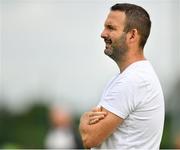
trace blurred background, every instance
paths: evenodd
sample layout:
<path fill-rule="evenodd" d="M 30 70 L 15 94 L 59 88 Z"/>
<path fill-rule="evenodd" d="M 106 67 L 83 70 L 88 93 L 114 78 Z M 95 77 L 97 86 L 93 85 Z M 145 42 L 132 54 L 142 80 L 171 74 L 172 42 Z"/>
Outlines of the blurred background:
<path fill-rule="evenodd" d="M 180 0 L 87 0 L 0 0 L 0 148 L 83 148 L 78 131 L 78 127 L 80 115 L 85 111 L 89 110 L 98 103 L 104 87 L 109 80 L 118 70 L 116 64 L 104 54 L 104 43 L 100 36 L 104 22 L 111 6 L 120 2 L 127 2 L 134 3 L 143 7 L 149 12 L 152 22 L 152 26 L 151 33 L 145 48 L 145 52 L 146 58 L 150 60 L 154 67 L 160 79 L 164 93 L 166 108 L 166 115 L 164 131 L 161 148 L 180 148 L 180 43 Z"/>

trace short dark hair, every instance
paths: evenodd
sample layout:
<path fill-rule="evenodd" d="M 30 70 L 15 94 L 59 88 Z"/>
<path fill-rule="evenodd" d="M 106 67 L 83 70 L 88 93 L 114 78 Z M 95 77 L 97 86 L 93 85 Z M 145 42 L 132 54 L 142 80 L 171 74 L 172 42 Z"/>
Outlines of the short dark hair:
<path fill-rule="evenodd" d="M 118 4 L 120 3 L 116 4 L 111 7 L 111 11 L 121 11 L 125 13 L 126 17 L 125 25 L 124 30 L 126 33 L 133 29 L 137 29 L 137 30 L 140 35 L 140 41 L 139 46 L 142 48 L 144 48 L 146 42 L 149 36 L 151 27 L 151 22 L 150 17 L 146 10 L 143 8 L 134 4 L 124 3 Z"/>

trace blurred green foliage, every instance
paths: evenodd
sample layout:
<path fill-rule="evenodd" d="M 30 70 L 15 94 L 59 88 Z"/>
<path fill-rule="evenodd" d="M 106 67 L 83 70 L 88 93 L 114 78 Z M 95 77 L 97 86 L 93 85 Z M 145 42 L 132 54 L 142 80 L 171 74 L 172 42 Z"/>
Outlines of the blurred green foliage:
<path fill-rule="evenodd" d="M 33 107 L 28 111 L 23 114 L 15 115 L 9 113 L 5 110 L 1 110 L 0 113 L 0 148 L 43 148 L 44 142 L 44 138 L 46 135 L 49 127 L 48 116 L 48 110 L 45 106 L 41 105 L 37 105 Z"/>
<path fill-rule="evenodd" d="M 160 148 L 163 149 L 169 149 L 170 147 L 170 149 L 174 148 L 173 143 L 171 136 L 171 130 L 170 132 L 172 124 L 172 120 L 170 115 L 166 113 L 165 118 L 164 128 L 163 135 Z"/>
<path fill-rule="evenodd" d="M 47 107 L 40 104 L 37 104 L 27 111 L 25 113 L 17 115 L 18 114 L 14 115 L 3 109 L 0 109 L 0 148 L 3 149 L 13 149 L 18 148 L 16 149 L 23 148 L 39 149 L 45 148 L 44 145 L 44 141 L 47 133 L 50 127 L 50 124 L 48 118 L 48 109 Z M 173 148 L 170 132 L 171 126 L 171 116 L 167 114 L 166 114 L 164 130 L 163 136 L 161 144 L 161 149 L 168 148 Z M 74 119 L 75 128 L 76 134 L 78 134 L 79 136 L 78 130 L 79 120 L 80 116 L 76 116 Z"/>

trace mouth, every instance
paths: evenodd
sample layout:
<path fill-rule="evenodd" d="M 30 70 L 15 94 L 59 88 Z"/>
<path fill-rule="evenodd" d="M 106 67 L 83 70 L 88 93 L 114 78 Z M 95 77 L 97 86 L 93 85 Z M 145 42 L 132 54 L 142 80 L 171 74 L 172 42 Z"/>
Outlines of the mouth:
<path fill-rule="evenodd" d="M 104 39 L 104 41 L 106 44 L 106 49 L 109 49 L 110 48 L 112 43 L 111 39 Z"/>

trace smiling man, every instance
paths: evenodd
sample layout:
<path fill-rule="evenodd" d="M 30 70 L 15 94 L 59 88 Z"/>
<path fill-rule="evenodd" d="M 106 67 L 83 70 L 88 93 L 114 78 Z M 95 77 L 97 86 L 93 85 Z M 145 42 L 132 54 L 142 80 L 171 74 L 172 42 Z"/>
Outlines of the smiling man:
<path fill-rule="evenodd" d="M 118 65 L 120 72 L 116 75 L 113 78 L 108 84 L 105 89 L 98 106 L 90 111 L 83 114 L 80 123 L 80 131 L 84 145 L 87 148 L 136 149 L 159 149 L 160 143 L 162 136 L 164 120 L 164 98 L 160 83 L 156 74 L 151 64 L 144 56 L 144 47 L 150 33 L 151 23 L 149 15 L 142 7 L 132 4 L 117 4 L 111 7 L 111 10 L 105 22 L 103 31 L 101 36 L 104 40 L 106 45 L 105 48 L 104 53 L 114 60 Z"/>

